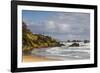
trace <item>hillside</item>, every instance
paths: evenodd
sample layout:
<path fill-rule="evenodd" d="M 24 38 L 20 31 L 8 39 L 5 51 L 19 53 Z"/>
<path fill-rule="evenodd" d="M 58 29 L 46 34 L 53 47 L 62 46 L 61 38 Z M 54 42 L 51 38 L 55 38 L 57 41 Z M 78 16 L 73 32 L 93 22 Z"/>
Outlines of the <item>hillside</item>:
<path fill-rule="evenodd" d="M 47 36 L 39 34 L 34 34 L 28 29 L 26 24 L 23 22 L 22 25 L 22 48 L 24 53 L 26 53 L 30 51 L 35 48 L 36 49 L 37 48 L 38 49 L 42 48 L 51 47 L 62 46 L 63 44 L 58 43 L 60 42 L 56 42 L 58 41 L 54 39 L 49 36 Z"/>

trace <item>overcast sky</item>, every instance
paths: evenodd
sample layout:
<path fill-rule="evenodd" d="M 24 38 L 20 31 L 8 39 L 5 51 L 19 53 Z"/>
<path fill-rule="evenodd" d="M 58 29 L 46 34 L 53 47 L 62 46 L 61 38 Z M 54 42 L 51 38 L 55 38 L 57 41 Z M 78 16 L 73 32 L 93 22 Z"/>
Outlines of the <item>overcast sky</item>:
<path fill-rule="evenodd" d="M 47 35 L 52 36 L 52 37 L 57 39 L 60 40 L 64 41 L 69 40 L 79 40 L 77 39 L 82 40 L 86 39 L 89 40 L 90 38 L 90 14 L 88 13 L 84 13 L 68 12 L 58 12 L 42 11 L 35 11 L 27 10 L 23 10 L 22 13 L 22 17 L 23 21 L 27 24 L 28 28 L 34 33 L 44 34 Z"/>

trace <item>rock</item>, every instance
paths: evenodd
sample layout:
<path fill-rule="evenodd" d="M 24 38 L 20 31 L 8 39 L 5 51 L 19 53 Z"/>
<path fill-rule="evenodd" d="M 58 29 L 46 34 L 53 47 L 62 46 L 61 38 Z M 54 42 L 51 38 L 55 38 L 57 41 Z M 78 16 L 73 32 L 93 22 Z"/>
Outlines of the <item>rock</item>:
<path fill-rule="evenodd" d="M 25 51 L 25 53 L 34 49 L 35 48 L 39 49 L 44 48 L 51 47 L 64 46 L 64 44 L 60 44 L 60 42 L 59 42 L 55 39 L 51 38 L 53 37 L 43 35 L 41 34 L 35 34 L 30 31 L 27 27 L 27 26 L 23 21 L 22 34 L 22 48 L 24 53 Z"/>
<path fill-rule="evenodd" d="M 80 46 L 79 43 L 74 43 L 69 46 L 70 47 L 79 47 Z"/>

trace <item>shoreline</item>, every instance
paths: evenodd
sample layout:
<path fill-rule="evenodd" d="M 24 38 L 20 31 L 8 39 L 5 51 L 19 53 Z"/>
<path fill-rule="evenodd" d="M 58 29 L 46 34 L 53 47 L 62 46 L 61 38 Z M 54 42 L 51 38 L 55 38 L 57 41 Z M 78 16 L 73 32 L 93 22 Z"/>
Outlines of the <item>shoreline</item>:
<path fill-rule="evenodd" d="M 50 61 L 55 61 L 57 60 L 51 59 L 49 59 L 45 57 L 37 56 L 28 55 L 24 55 L 23 57 L 22 55 L 22 62 L 37 62 Z"/>

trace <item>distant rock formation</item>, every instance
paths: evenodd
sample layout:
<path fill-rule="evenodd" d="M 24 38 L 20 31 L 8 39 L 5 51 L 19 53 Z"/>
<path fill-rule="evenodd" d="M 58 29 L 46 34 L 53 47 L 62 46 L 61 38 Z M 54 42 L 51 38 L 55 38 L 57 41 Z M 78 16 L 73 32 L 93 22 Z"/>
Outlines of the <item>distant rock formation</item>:
<path fill-rule="evenodd" d="M 78 43 L 74 43 L 69 46 L 70 47 L 79 47 L 81 45 Z"/>

